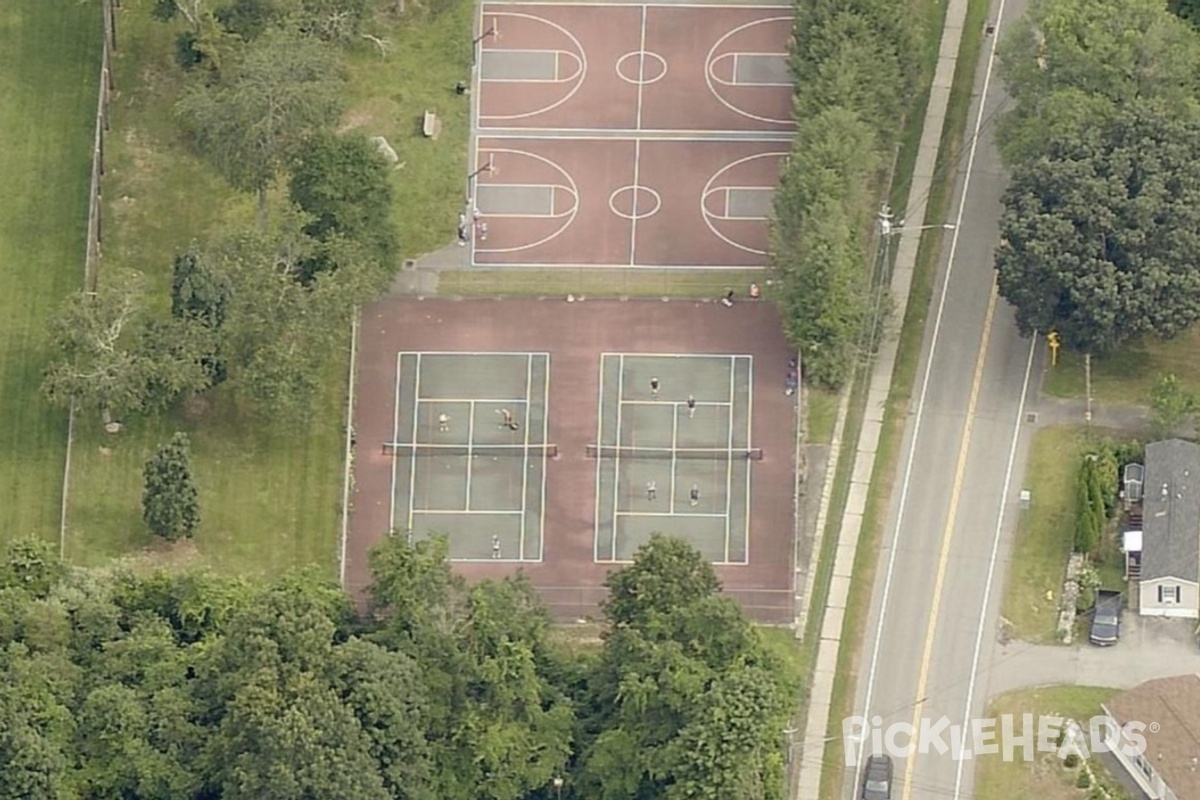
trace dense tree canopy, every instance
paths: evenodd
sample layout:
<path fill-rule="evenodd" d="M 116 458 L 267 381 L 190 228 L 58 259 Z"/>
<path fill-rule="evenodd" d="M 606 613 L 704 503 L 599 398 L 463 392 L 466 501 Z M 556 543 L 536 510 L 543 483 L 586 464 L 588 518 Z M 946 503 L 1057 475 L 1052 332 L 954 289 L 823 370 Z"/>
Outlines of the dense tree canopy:
<path fill-rule="evenodd" d="M 1047 141 L 1044 154 L 1017 165 L 1005 197 L 1001 227 L 1002 239 L 996 258 L 1001 294 L 1016 307 L 1018 324 L 1024 332 L 1057 330 L 1066 346 L 1083 352 L 1105 352 L 1140 334 L 1173 337 L 1200 319 L 1200 275 L 1195 266 L 1200 260 L 1200 124 L 1194 116 L 1182 117 L 1174 107 L 1148 101 L 1126 102 L 1108 125 L 1061 134 Z"/>
<path fill-rule="evenodd" d="M 281 29 L 270 29 L 251 46 L 243 49 L 234 64 L 221 71 L 219 79 L 194 83 L 176 106 L 178 115 L 195 140 L 196 147 L 236 189 L 257 193 L 261 219 L 266 213 L 266 190 L 305 139 L 334 124 L 344 105 L 342 67 L 334 52 L 318 39 Z"/>
<path fill-rule="evenodd" d="M 523 578 L 467 584 L 451 573 L 444 539 L 411 544 L 392 536 L 375 552 L 372 612 L 361 617 L 339 589 L 311 571 L 292 572 L 268 585 L 192 572 L 137 574 L 122 569 L 66 570 L 40 541 L 17 541 L 0 567 L 0 798 L 125 797 L 168 800 L 345 798 L 349 800 L 557 800 L 553 779 L 562 778 L 564 799 L 780 798 L 784 795 L 782 737 L 788 699 L 798 686 L 733 602 L 720 596 L 711 567 L 682 542 L 658 538 L 641 550 L 633 566 L 613 575 L 609 630 L 598 653 L 569 652 L 551 643 L 547 614 Z"/>
<path fill-rule="evenodd" d="M 388 163 L 374 146 L 362 135 L 338 135 L 323 132 L 301 146 L 294 160 L 289 190 L 292 201 L 313 220 L 304 227 L 306 233 L 326 245 L 339 236 L 363 245 L 364 253 L 385 265 L 394 263 L 398 245 L 391 214 L 393 194 Z M 312 264 L 305 269 L 304 280 L 310 280 L 317 273 L 329 269 L 328 256 L 320 251 Z"/>
<path fill-rule="evenodd" d="M 771 244 L 771 262 L 789 341 L 799 350 L 805 379 L 813 385 L 839 388 L 853 373 L 866 324 L 871 274 L 865 246 L 875 211 L 872 185 L 878 165 L 891 158 L 908 104 L 921 77 L 921 34 L 912 15 L 896 12 L 895 4 L 881 0 L 798 0 L 790 66 L 796 81 L 795 105 L 797 133 L 775 197 Z"/>
<path fill-rule="evenodd" d="M 1016 105 L 1002 120 L 999 141 L 1009 165 L 1040 154 L 1049 141 L 1105 125 L 1115 112 L 1136 100 L 1158 99 L 1175 108 L 1195 105 L 1200 92 L 1200 40 L 1192 29 L 1168 12 L 1161 0 L 1033 0 L 1027 13 L 1004 40 L 1000 50 L 1001 73 Z"/>

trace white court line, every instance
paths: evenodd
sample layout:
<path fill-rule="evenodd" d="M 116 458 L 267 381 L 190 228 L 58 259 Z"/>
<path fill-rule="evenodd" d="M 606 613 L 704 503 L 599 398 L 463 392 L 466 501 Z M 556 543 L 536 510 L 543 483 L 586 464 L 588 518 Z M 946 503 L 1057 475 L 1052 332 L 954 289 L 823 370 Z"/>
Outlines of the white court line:
<path fill-rule="evenodd" d="M 506 404 L 514 405 L 527 402 L 521 398 L 475 398 L 453 397 L 434 397 L 421 400 L 417 403 L 483 403 Z"/>
<path fill-rule="evenodd" d="M 781 52 L 765 52 L 744 51 L 727 54 L 733 61 L 732 81 L 725 81 L 713 75 L 713 79 L 724 86 L 735 87 L 785 87 L 790 88 L 794 85 L 790 83 L 756 82 L 741 82 L 737 80 L 738 62 L 739 56 L 788 58 L 790 54 Z M 727 57 L 723 55 L 714 60 L 714 63 L 722 58 Z"/>
<path fill-rule="evenodd" d="M 547 4 L 522 0 L 488 0 L 485 6 L 503 6 L 536 7 L 550 5 L 556 8 L 587 7 L 619 8 L 642 5 L 634 0 L 630 2 L 612 2 L 608 0 L 575 0 L 575 2 Z M 739 9 L 785 11 L 792 6 L 786 3 L 774 4 L 748 4 L 744 5 L 715 3 L 670 3 L 651 4 L 656 8 L 707 9 Z"/>
<path fill-rule="evenodd" d="M 524 433 L 523 439 L 524 449 L 522 460 L 521 503 L 521 519 L 518 551 L 522 560 L 524 560 L 526 533 L 528 475 L 530 466 L 529 461 L 529 423 L 531 402 L 526 402 L 522 426 Z M 531 397 L 532 375 L 532 354 L 527 359 L 526 398 Z"/>
<path fill-rule="evenodd" d="M 482 124 L 477 127 L 482 139 L 514 139 L 546 141 L 628 141 L 637 139 L 677 143 L 739 142 L 751 145 L 782 143 L 790 143 L 794 138 L 794 131 L 714 130 L 603 128 L 580 128 L 490 127 Z"/>
<path fill-rule="evenodd" d="M 744 527 L 743 532 L 744 540 L 745 562 L 749 564 L 750 556 L 750 529 L 751 507 L 751 476 L 753 469 L 753 462 L 748 460 L 746 465 L 745 504 Z M 752 355 L 744 357 L 748 360 L 747 413 L 746 429 L 747 433 L 746 443 L 749 448 L 753 443 L 753 433 L 752 418 L 753 410 L 754 360 Z"/>
<path fill-rule="evenodd" d="M 647 24 L 647 6 L 642 4 L 641 9 L 638 77 L 636 107 L 636 115 L 635 128 L 640 129 L 642 120 L 643 95 L 645 75 L 646 40 Z M 634 209 L 636 210 L 636 199 Z"/>
<path fill-rule="evenodd" d="M 600 506 L 601 476 L 604 468 L 603 460 L 598 459 L 596 467 L 594 524 L 594 562 L 599 562 Z M 602 353 L 600 360 L 600 368 L 597 410 L 597 445 L 603 445 L 603 407 L 605 363 L 610 354 Z"/>
<path fill-rule="evenodd" d="M 415 508 L 415 482 L 417 469 L 415 457 L 410 462 L 410 488 L 408 502 L 406 533 L 411 538 L 413 526 L 413 519 Z M 421 354 L 417 352 L 416 357 L 417 362 L 413 393 L 415 397 L 412 430 L 410 441 L 415 443 L 417 439 L 419 414 L 419 392 L 421 372 Z"/>
<path fill-rule="evenodd" d="M 556 29 L 572 42 L 577 50 L 580 63 L 579 73 L 574 77 L 575 85 L 560 98 L 544 107 L 520 114 L 500 115 L 485 115 L 479 112 L 477 123 L 485 119 L 513 120 L 527 118 L 546 113 L 560 106 L 570 100 L 576 94 L 586 78 L 587 70 L 587 63 L 586 52 L 580 42 L 569 30 L 547 18 L 534 15 L 512 12 L 496 12 L 492 15 L 496 17 L 505 16 L 526 19 L 549 26 Z"/>
<path fill-rule="evenodd" d="M 570 55 L 578 64 L 579 59 L 568 51 L 556 49 L 500 48 L 482 48 L 481 54 L 492 53 L 537 54 L 553 54 L 555 78 L 490 78 L 481 73 L 480 82 L 485 83 L 540 84 L 548 84 L 567 83 L 577 79 L 581 73 L 577 72 L 568 78 L 562 78 L 561 57 L 564 54 Z M 511 119 L 515 117 L 484 115 L 482 118 L 490 118 Z"/>
<path fill-rule="evenodd" d="M 417 513 L 426 514 L 454 515 L 459 516 L 463 515 L 478 516 L 515 515 L 521 514 L 519 511 L 507 510 L 469 509 L 464 510 L 456 509 L 418 509 Z"/>
<path fill-rule="evenodd" d="M 540 562 L 544 553 L 544 544 L 546 497 L 546 487 L 548 468 L 548 460 L 543 453 L 542 468 L 541 493 L 539 499 L 539 530 L 538 561 Z M 543 419 L 543 433 L 542 438 L 543 444 L 548 440 L 549 420 L 549 410 L 550 359 L 546 354 L 545 358 L 544 392 L 542 415 Z"/>
<path fill-rule="evenodd" d="M 658 400 L 628 400 L 624 403 L 631 405 L 673 405 L 678 406 L 682 404 L 678 401 Z M 697 401 L 697 407 L 704 406 L 721 407 L 730 405 L 729 403 L 721 401 L 707 401 L 703 402 Z"/>
<path fill-rule="evenodd" d="M 745 29 L 758 25 L 780 22 L 786 22 L 790 24 L 794 22 L 794 15 L 785 16 L 769 17 L 751 21 L 730 30 L 714 43 L 704 59 L 705 80 L 711 95 L 719 102 L 731 111 L 741 116 L 761 123 L 779 125 L 795 123 L 791 120 L 784 120 L 765 117 L 751 113 L 740 108 L 725 99 L 716 89 L 714 82 L 713 66 L 724 54 L 714 59 L 714 53 L 729 39 Z"/>
<path fill-rule="evenodd" d="M 632 194 L 630 218 L 630 239 L 629 264 L 633 265 L 636 261 L 637 211 L 639 192 L 640 155 L 641 139 L 635 141 L 635 150 L 633 162 L 633 171 Z"/>
<path fill-rule="evenodd" d="M 465 511 L 470 511 L 471 501 L 472 470 L 474 450 L 474 439 L 473 435 L 475 412 L 475 401 L 470 401 L 468 413 L 466 446 L 467 450 L 466 456 L 465 501 L 466 506 Z"/>
<path fill-rule="evenodd" d="M 401 355 L 426 356 L 469 356 L 500 357 L 512 359 L 519 359 L 531 355 L 550 355 L 545 351 L 446 351 L 427 350 L 423 351 L 401 351 Z M 517 400 L 513 402 L 521 402 Z"/>
<path fill-rule="evenodd" d="M 400 388 L 402 361 L 403 354 L 398 353 L 396 359 L 396 373 L 394 397 L 394 415 L 392 440 L 396 441 L 398 433 L 400 402 Z M 391 468 L 391 493 L 389 515 L 389 533 L 395 531 L 397 470 L 395 457 L 393 457 Z M 415 419 L 416 413 L 415 403 L 413 411 Z M 411 459 L 410 460 L 410 469 L 412 468 Z M 409 502 L 411 503 L 411 493 Z"/>
<path fill-rule="evenodd" d="M 536 212 L 515 213 L 483 211 L 488 218 L 499 219 L 510 218 L 523 219 L 527 218 L 540 219 L 558 219 L 569 216 L 573 213 L 574 208 L 561 213 L 555 212 L 557 191 L 561 190 L 571 194 L 573 190 L 569 186 L 558 184 L 503 184 L 487 183 L 483 186 L 491 192 L 495 190 L 516 189 L 520 190 L 531 189 L 546 190 L 550 199 L 545 211 Z M 476 187 L 476 198 L 478 201 L 479 187 Z M 485 247 L 481 252 L 489 252 Z"/>
<path fill-rule="evenodd" d="M 727 449 L 732 453 L 733 445 L 733 405 L 736 394 L 735 382 L 737 357 L 731 356 L 729 364 L 729 403 L 727 411 Z M 729 557 L 730 521 L 729 516 L 731 504 L 733 460 L 731 457 L 727 463 L 725 517 L 725 544 L 724 551 L 726 561 Z"/>
<path fill-rule="evenodd" d="M 670 486 L 669 505 L 673 513 L 675 505 L 676 478 L 678 455 L 678 408 L 676 404 L 673 408 L 672 426 L 671 457 Z"/>
<path fill-rule="evenodd" d="M 472 263 L 478 253 L 489 253 L 496 254 L 520 252 L 535 248 L 556 238 L 573 223 L 579 208 L 580 194 L 577 184 L 569 171 L 552 159 L 527 150 L 495 147 L 489 147 L 487 151 L 493 155 L 503 153 L 518 156 L 524 156 L 547 165 L 558 172 L 569 185 L 565 189 L 570 192 L 574 202 L 569 211 L 561 215 L 557 215 L 551 218 L 563 220 L 557 229 L 537 240 L 513 247 L 501 248 L 497 247 L 485 248 L 473 247 L 472 252 Z"/>
<path fill-rule="evenodd" d="M 500 558 L 496 559 L 492 558 L 460 557 L 453 557 L 449 559 L 452 563 L 468 563 L 491 564 L 517 564 L 540 563 L 540 560 L 536 561 L 508 558 Z"/>
<path fill-rule="evenodd" d="M 718 513 L 695 512 L 618 512 L 618 516 L 623 517 L 636 517 L 640 516 L 647 517 L 710 518 L 719 518 L 726 515 Z"/>
<path fill-rule="evenodd" d="M 739 354 L 719 353 L 656 353 L 640 351 L 636 352 L 614 353 L 607 352 L 599 354 L 602 358 L 610 356 L 614 358 L 618 357 L 641 358 L 707 358 L 719 361 L 728 361 L 732 358 L 746 358 L 747 356 Z M 634 403 L 639 401 L 633 400 L 626 400 L 627 403 Z"/>
<path fill-rule="evenodd" d="M 559 262 L 525 263 L 514 261 L 496 261 L 492 262 L 473 260 L 470 266 L 491 270 L 553 270 L 560 269 L 597 270 L 601 271 L 612 270 L 682 271 L 762 272 L 767 270 L 767 264 L 739 265 L 701 264 L 677 264 L 581 263 Z"/>
<path fill-rule="evenodd" d="M 613 460 L 614 483 L 613 516 L 612 558 L 616 558 L 618 532 L 617 523 L 619 509 L 620 477 L 620 452 L 618 448 L 616 456 Z M 616 423 L 616 442 L 619 447 L 622 437 L 621 416 L 623 397 L 624 355 L 618 355 L 618 385 Z"/>

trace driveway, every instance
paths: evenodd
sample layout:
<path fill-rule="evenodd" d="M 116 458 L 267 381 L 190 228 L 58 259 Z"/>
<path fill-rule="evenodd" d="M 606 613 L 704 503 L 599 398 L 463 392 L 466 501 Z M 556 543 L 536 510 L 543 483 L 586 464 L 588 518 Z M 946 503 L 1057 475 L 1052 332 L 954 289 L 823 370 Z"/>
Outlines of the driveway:
<path fill-rule="evenodd" d="M 1032 645 L 1018 641 L 999 644 L 987 676 L 987 693 L 990 698 L 1014 690 L 1043 685 L 1066 684 L 1120 688 L 1130 688 L 1150 679 L 1189 673 L 1200 673 L 1200 650 L 1194 632 L 1196 621 L 1138 616 L 1127 611 L 1122 618 L 1121 638 L 1118 644 L 1105 648 L 1092 646 L 1086 642 L 1072 646 Z"/>

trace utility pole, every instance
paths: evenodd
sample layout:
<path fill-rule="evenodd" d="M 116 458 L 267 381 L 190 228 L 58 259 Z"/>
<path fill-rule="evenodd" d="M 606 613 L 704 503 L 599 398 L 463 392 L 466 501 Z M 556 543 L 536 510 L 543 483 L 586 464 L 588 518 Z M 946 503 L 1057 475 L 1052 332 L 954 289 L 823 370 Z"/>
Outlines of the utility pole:
<path fill-rule="evenodd" d="M 1092 406 L 1093 402 L 1091 380 L 1091 355 L 1089 353 L 1085 355 L 1085 381 L 1086 405 L 1085 420 L 1090 425 L 1092 421 Z"/>
<path fill-rule="evenodd" d="M 884 202 L 878 215 L 878 219 L 881 236 L 887 237 L 893 232 L 893 222 L 894 216 L 888 204 Z M 899 223 L 903 226 L 903 220 Z"/>

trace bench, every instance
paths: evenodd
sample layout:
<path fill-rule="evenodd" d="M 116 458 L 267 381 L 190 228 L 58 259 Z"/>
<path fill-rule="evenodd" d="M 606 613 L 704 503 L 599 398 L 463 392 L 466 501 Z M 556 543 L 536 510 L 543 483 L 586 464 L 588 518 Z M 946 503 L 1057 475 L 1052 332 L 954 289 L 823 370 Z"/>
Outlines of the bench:
<path fill-rule="evenodd" d="M 437 139 L 441 130 L 441 120 L 433 111 L 425 110 L 423 118 L 422 129 L 423 134 L 426 138 Z"/>

